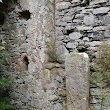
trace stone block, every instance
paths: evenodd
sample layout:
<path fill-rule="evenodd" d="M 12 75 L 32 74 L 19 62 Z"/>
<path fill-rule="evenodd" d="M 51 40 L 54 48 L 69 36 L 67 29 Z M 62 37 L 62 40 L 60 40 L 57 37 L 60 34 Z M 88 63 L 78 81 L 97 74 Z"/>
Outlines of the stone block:
<path fill-rule="evenodd" d="M 110 9 L 110 7 L 100 7 L 102 8 L 97 8 L 93 10 L 93 14 L 102 14 L 107 13 Z"/>
<path fill-rule="evenodd" d="M 58 103 L 54 105 L 54 110 L 62 110 L 63 108 L 61 104 L 59 103 Z"/>
<path fill-rule="evenodd" d="M 89 94 L 89 59 L 87 54 L 85 53 L 71 53 L 66 55 L 65 64 L 66 74 L 65 72 L 66 76 L 66 85 L 67 101 L 67 110 L 87 110 L 88 108 L 88 104 L 89 104 L 88 100 Z"/>
<path fill-rule="evenodd" d="M 76 3 L 80 2 L 80 0 L 72 0 L 71 3 Z"/>
<path fill-rule="evenodd" d="M 72 42 L 68 42 L 66 46 L 68 48 L 75 49 L 76 47 L 74 43 Z"/>
<path fill-rule="evenodd" d="M 77 26 L 76 28 L 80 31 L 88 30 L 92 30 L 92 27 L 90 26 Z"/>
<path fill-rule="evenodd" d="M 95 0 L 91 2 L 90 1 L 90 5 L 94 5 L 107 2 L 109 0 Z"/>
<path fill-rule="evenodd" d="M 56 3 L 63 2 L 65 0 L 55 0 Z"/>
<path fill-rule="evenodd" d="M 62 3 L 57 3 L 56 5 L 56 9 L 59 10 L 67 9 L 70 5 L 70 2 L 60 2 Z"/>
<path fill-rule="evenodd" d="M 83 36 L 78 32 L 74 32 L 70 34 L 69 35 L 70 39 L 75 40 L 80 38 L 81 37 Z"/>
<path fill-rule="evenodd" d="M 91 13 L 91 15 L 87 15 L 83 18 L 85 19 L 83 20 L 86 25 L 94 25 L 95 20 L 94 22 L 95 18 Z"/>
<path fill-rule="evenodd" d="M 98 26 L 96 27 L 95 28 L 94 26 L 93 31 L 102 31 L 109 30 L 110 28 L 109 26 Z"/>

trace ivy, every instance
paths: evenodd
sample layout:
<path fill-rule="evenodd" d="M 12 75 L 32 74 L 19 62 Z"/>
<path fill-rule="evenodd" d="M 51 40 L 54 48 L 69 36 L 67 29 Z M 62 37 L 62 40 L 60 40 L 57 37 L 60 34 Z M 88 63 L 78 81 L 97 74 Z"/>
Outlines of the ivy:
<path fill-rule="evenodd" d="M 9 88 L 12 86 L 13 82 L 11 79 L 6 76 L 3 76 L 1 73 L 0 75 L 0 110 L 14 110 L 14 108 L 11 103 L 11 99 L 9 95 Z M 5 42 L 4 41 L 0 41 L 0 64 L 3 65 L 5 61 L 8 57 L 8 55 L 5 48 Z"/>

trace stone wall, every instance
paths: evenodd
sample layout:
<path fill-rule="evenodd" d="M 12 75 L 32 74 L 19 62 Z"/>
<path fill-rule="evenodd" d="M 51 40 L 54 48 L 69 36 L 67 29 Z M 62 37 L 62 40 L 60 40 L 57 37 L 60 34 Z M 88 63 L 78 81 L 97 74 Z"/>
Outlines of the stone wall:
<path fill-rule="evenodd" d="M 67 53 L 76 52 L 85 52 L 89 55 L 91 64 L 92 66 L 92 60 L 97 57 L 97 51 L 98 47 L 101 43 L 106 41 L 109 42 L 110 40 L 110 0 L 56 0 L 56 6 L 55 23 L 56 27 L 55 29 L 57 49 L 59 54 L 63 61 L 66 58 L 63 56 Z M 91 76 L 92 82 L 94 78 L 95 84 L 91 82 L 90 87 L 90 104 L 99 110 L 101 109 L 102 96 L 101 93 L 102 93 L 97 81 L 95 81 L 95 75 L 99 76 L 93 71 L 92 67 L 90 68 L 91 72 Z M 106 108 L 107 109 L 109 109 L 107 104 L 103 104 L 102 106 L 104 106 L 103 110 Z M 103 89 L 109 91 L 109 88 L 104 87 L 106 88 Z"/>
<path fill-rule="evenodd" d="M 51 39 L 49 39 L 54 37 L 54 0 L 8 0 L 3 0 L 3 3 L 0 3 L 0 5 L 3 9 L 0 13 L 2 14 L 4 18 L 1 22 L 0 29 L 0 39 L 5 40 L 7 43 L 6 47 L 11 59 L 11 63 L 5 68 L 8 70 L 8 74 L 13 78 L 15 82 L 11 96 L 16 107 L 20 110 L 52 110 L 54 106 L 54 104 L 47 98 L 50 92 L 46 90 L 46 85 L 47 81 L 46 77 L 44 73 L 45 70 L 44 63 L 49 61 L 48 60 L 47 50 L 48 50 L 47 44 L 50 43 Z M 0 19 L 2 19 L 1 16 Z"/>
<path fill-rule="evenodd" d="M 66 85 L 67 101 L 67 110 L 88 110 L 89 108 L 89 99 L 88 101 L 89 95 L 89 58 L 87 54 L 85 53 L 71 53 L 66 55 L 65 63 L 66 79 Z"/>
<path fill-rule="evenodd" d="M 18 110 L 65 110 L 67 109 L 66 105 L 67 101 L 66 97 L 67 93 L 66 88 L 68 88 L 66 84 L 65 67 L 64 63 L 65 61 L 65 54 L 73 52 L 85 52 L 89 55 L 91 64 L 92 65 L 93 58 L 97 57 L 97 49 L 100 44 L 104 41 L 109 41 L 110 33 L 110 0 L 55 0 L 57 1 L 51 0 L 3 0 L 3 3 L 0 3 L 0 40 L 4 40 L 7 42 L 6 47 L 11 59 L 11 63 L 5 66 L 6 70 L 7 70 L 10 77 L 14 78 L 15 83 L 13 89 L 11 93 L 12 101 L 16 106 Z M 90 104 L 96 108 L 100 109 L 102 101 L 102 90 L 98 85 L 98 81 L 94 80 L 95 83 L 91 82 L 90 87 Z M 91 69 L 91 78 L 93 82 L 93 80 L 97 74 Z M 109 109 L 109 104 L 107 103 L 103 105 L 104 109 Z M 108 92 L 110 89 L 108 88 L 104 89 Z"/>

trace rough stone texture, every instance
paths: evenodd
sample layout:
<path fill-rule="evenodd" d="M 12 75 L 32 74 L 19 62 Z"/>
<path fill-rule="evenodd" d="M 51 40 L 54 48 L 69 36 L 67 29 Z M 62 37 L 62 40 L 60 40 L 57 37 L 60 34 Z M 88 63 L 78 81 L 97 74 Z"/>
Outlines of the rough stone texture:
<path fill-rule="evenodd" d="M 61 60 L 62 59 L 65 61 L 64 53 L 76 52 L 85 52 L 89 55 L 91 63 L 90 65 L 92 65 L 92 61 L 97 57 L 97 51 L 99 46 L 102 43 L 107 41 L 110 42 L 110 0 L 91 0 L 90 1 L 90 3 L 87 3 L 88 0 L 68 0 L 67 4 L 69 2 L 70 2 L 70 6 L 69 7 L 62 10 L 57 10 L 57 8 L 56 7 L 55 19 L 56 31 L 55 29 L 56 38 L 57 42 L 60 42 L 57 46 L 58 53 L 60 53 L 59 56 L 61 56 Z M 97 97 L 97 92 L 94 92 L 96 94 L 92 94 L 94 89 L 94 91 L 98 89 L 99 89 L 98 82 L 96 81 L 94 81 L 96 83 L 90 83 L 90 105 L 100 110 L 101 104 L 102 99 L 99 97 L 102 97 L 102 95 L 98 95 Z M 90 69 L 91 71 L 90 77 L 91 77 L 93 81 L 95 78 L 94 77 L 95 72 Z M 109 108 L 109 104 L 104 104 L 103 107 L 104 109 L 108 109 Z M 60 4 L 65 1 L 66 0 L 62 0 L 60 3 Z M 60 36 L 62 36 L 60 40 L 57 40 Z M 109 99 L 109 94 L 107 98 Z M 91 66 L 90 66 L 91 68 L 93 67 Z M 60 48 L 63 47 L 65 48 Z"/>
<path fill-rule="evenodd" d="M 29 109 L 42 110 L 54 110 L 66 109 L 66 90 L 65 92 L 66 87 L 65 80 L 66 82 L 65 76 L 64 67 L 63 63 L 65 62 L 65 54 L 72 52 L 86 52 L 90 57 L 91 62 L 97 55 L 97 49 L 100 44 L 104 41 L 110 42 L 110 26 L 109 28 L 110 22 L 110 0 L 92 0 L 88 4 L 86 0 L 35 0 L 2 0 L 6 3 L 0 3 L 0 40 L 5 40 L 7 43 L 6 48 L 9 53 L 12 60 L 10 67 L 6 66 L 9 75 L 13 77 L 16 83 L 12 92 L 11 95 L 13 102 L 17 107 L 18 110 L 25 110 Z M 90 86 L 90 91 L 91 95 L 90 104 L 96 108 L 100 108 L 102 99 L 102 95 L 98 94 L 97 90 L 100 89 L 97 81 L 97 84 L 91 83 Z M 110 108 L 109 104 L 104 104 L 103 107 L 107 109 Z M 95 72 L 91 72 L 91 78 L 93 78 Z M 6 9 L 2 10 L 3 5 Z M 56 25 L 56 27 L 53 26 Z M 51 61 L 48 60 L 51 59 Z"/>
<path fill-rule="evenodd" d="M 12 101 L 15 105 L 17 110 L 52 110 L 54 106 L 47 97 L 49 96 L 49 92 L 46 89 L 45 85 L 48 83 L 45 77 L 44 66 L 44 62 L 47 61 L 47 55 L 46 53 L 47 49 L 47 45 L 50 41 L 51 40 L 49 39 L 54 37 L 54 1 L 52 0 L 17 0 L 19 1 L 14 0 L 10 0 L 5 3 L 3 3 L 3 5 L 7 4 L 6 5 L 4 12 L 6 9 L 4 24 L 0 25 L 0 29 L 1 33 L 0 34 L 4 37 L 0 37 L 0 39 L 4 39 L 7 43 L 6 47 L 8 51 L 12 61 L 10 65 L 10 68 L 6 67 L 8 71 L 8 74 L 15 80 L 15 84 L 11 93 Z M 53 100 L 51 96 L 51 100 L 52 102 L 55 98 L 53 96 Z"/>
<path fill-rule="evenodd" d="M 89 99 L 88 101 L 89 95 L 89 58 L 87 54 L 85 53 L 71 53 L 66 55 L 65 63 L 66 79 L 66 85 L 67 101 L 67 110 L 87 110 L 89 106 Z"/>
<path fill-rule="evenodd" d="M 97 8 L 93 10 L 93 14 L 100 14 L 107 13 L 110 9 L 110 7 L 100 7 L 102 8 Z"/>
<path fill-rule="evenodd" d="M 57 10 L 62 10 L 67 8 L 71 5 L 70 4 L 69 2 L 60 2 L 62 3 L 57 3 L 56 6 Z"/>

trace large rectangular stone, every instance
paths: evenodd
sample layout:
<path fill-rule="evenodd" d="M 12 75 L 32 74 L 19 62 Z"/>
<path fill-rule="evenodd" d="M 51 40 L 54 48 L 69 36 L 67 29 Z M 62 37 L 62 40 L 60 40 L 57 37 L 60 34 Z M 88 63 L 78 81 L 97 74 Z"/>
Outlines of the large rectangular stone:
<path fill-rule="evenodd" d="M 110 9 L 110 7 L 100 7 L 102 8 L 97 8 L 93 10 L 93 14 L 102 14 L 107 13 Z"/>
<path fill-rule="evenodd" d="M 109 0 L 95 0 L 91 2 L 90 1 L 90 5 L 94 5 L 102 3 L 105 3 Z"/>
<path fill-rule="evenodd" d="M 88 99 L 89 95 L 89 70 L 88 72 L 89 68 L 89 59 L 87 54 L 85 53 L 71 53 L 66 55 L 65 63 L 66 73 L 66 85 L 67 101 L 67 110 L 87 110 L 88 108 L 89 103 Z"/>

